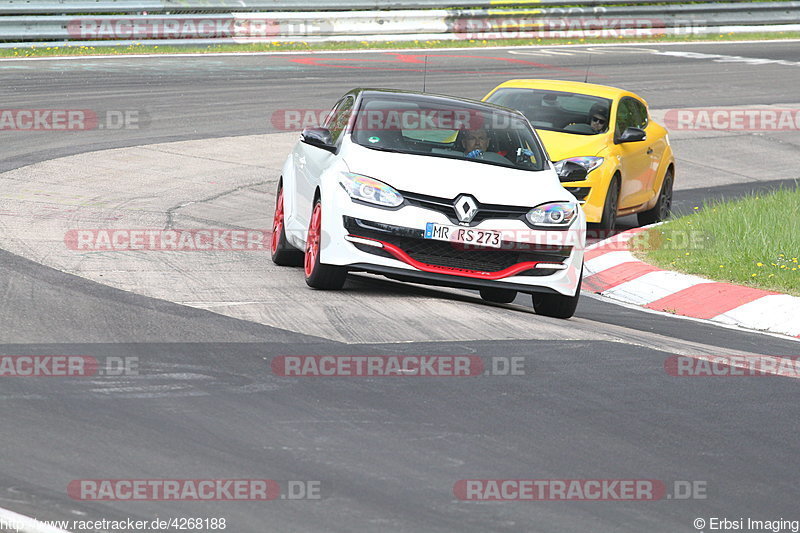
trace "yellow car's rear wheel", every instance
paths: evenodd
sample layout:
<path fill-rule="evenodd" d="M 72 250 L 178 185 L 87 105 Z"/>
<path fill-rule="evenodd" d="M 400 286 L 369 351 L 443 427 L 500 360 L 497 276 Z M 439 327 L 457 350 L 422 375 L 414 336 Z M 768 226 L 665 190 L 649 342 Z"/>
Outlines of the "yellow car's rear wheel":
<path fill-rule="evenodd" d="M 638 223 L 643 226 L 656 223 L 664 220 L 668 218 L 671 212 L 674 179 L 672 170 L 669 169 L 664 178 L 657 202 L 653 208 L 647 211 L 642 212 L 637 215 Z"/>

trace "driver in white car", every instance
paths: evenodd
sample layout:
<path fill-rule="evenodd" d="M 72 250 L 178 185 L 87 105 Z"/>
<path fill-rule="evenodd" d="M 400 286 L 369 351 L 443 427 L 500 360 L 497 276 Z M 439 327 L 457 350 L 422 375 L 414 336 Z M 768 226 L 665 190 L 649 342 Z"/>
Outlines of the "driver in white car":
<path fill-rule="evenodd" d="M 479 128 L 472 130 L 461 130 L 456 141 L 456 146 L 461 148 L 466 157 L 472 159 L 479 159 L 505 163 L 509 161 L 500 154 L 489 150 L 491 142 L 491 137 L 488 131 L 483 128 Z"/>

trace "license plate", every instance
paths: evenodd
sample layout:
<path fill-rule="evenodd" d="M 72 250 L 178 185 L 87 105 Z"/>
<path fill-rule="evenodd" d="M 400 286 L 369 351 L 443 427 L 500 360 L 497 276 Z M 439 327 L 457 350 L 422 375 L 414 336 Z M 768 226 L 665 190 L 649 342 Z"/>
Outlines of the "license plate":
<path fill-rule="evenodd" d="M 499 248 L 502 246 L 502 233 L 498 231 L 437 224 L 438 223 L 427 223 L 424 238 L 429 239 L 438 240 L 484 247 Z"/>

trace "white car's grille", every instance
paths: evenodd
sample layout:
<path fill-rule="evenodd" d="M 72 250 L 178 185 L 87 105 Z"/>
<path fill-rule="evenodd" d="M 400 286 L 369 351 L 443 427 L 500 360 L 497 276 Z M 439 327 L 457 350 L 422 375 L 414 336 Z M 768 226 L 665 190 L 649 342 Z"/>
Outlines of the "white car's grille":
<path fill-rule="evenodd" d="M 454 206 L 455 198 L 451 199 L 444 198 L 403 191 L 399 191 L 404 198 L 407 204 L 435 211 L 444 214 L 454 224 L 460 223 Z M 493 204 L 482 204 L 477 201 L 477 211 L 470 223 L 471 227 L 485 220 L 492 219 L 515 219 L 524 220 L 525 215 L 532 207 L 509 206 Z"/>

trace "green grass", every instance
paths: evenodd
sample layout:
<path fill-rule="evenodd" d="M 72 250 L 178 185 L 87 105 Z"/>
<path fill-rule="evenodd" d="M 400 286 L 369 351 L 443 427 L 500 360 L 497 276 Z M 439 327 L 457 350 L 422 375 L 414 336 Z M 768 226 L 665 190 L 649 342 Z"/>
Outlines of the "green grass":
<path fill-rule="evenodd" d="M 696 205 L 694 214 L 675 219 L 646 231 L 632 240 L 634 253 L 641 259 L 662 268 L 738 284 L 800 296 L 800 189 L 783 189 L 767 194 L 759 194 L 728 202 L 718 201 L 705 203 L 702 208 Z"/>
<path fill-rule="evenodd" d="M 439 48 L 466 48 L 482 46 L 501 47 L 539 45 L 543 46 L 571 44 L 646 43 L 714 41 L 794 39 L 800 38 L 800 32 L 782 32 L 776 33 L 758 32 L 742 34 L 715 34 L 692 36 L 680 36 L 668 35 L 646 38 L 560 39 L 508 39 L 486 40 L 475 39 L 371 42 L 370 41 L 311 43 L 299 41 L 295 42 L 279 42 L 244 44 L 225 44 L 201 47 L 189 46 L 157 46 L 142 44 L 127 46 L 44 46 L 25 48 L 0 48 L 0 57 L 21 57 L 107 55 L 175 53 L 265 52 L 290 51 L 354 50 L 377 50 Z"/>

